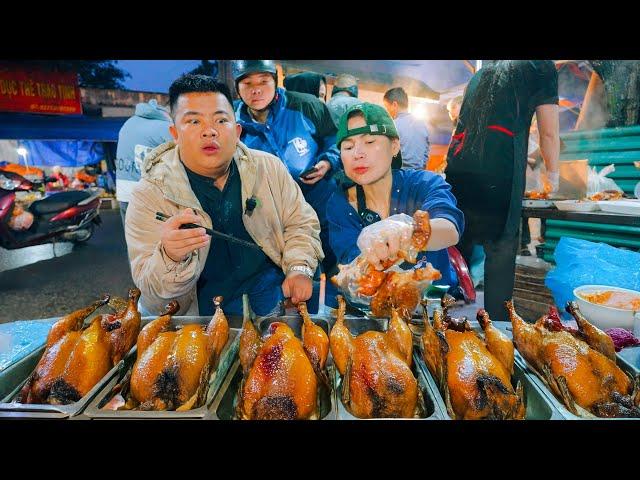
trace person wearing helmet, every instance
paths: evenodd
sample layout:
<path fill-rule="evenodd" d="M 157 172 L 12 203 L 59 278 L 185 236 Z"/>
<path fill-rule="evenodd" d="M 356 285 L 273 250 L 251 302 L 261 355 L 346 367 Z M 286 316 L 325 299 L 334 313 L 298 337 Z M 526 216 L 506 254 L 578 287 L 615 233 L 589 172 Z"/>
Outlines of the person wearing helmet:
<path fill-rule="evenodd" d="M 345 111 L 351 106 L 361 102 L 358 98 L 358 91 L 357 80 L 354 76 L 347 74 L 342 74 L 337 76 L 331 93 L 331 98 L 327 104 L 334 122 L 337 126 L 340 118 Z"/>
<path fill-rule="evenodd" d="M 336 128 L 326 105 L 313 95 L 297 92 L 291 92 L 277 86 L 277 70 L 274 62 L 270 60 L 235 60 L 233 66 L 233 76 L 236 88 L 241 100 L 236 108 L 236 118 L 242 129 L 241 140 L 250 148 L 268 152 L 280 158 L 300 187 L 306 200 L 315 210 L 320 221 L 322 246 L 325 254 L 323 269 L 327 274 L 336 269 L 335 259 L 328 242 L 326 215 L 326 203 L 336 188 L 335 174 L 342 170 L 339 153 L 335 145 Z"/>
<path fill-rule="evenodd" d="M 340 264 L 346 265 L 355 259 L 361 252 L 358 246 L 358 240 L 364 227 L 380 221 L 384 222 L 389 216 L 402 213 L 412 216 L 418 210 L 428 211 L 430 218 L 431 234 L 425 251 L 418 254 L 418 262 L 426 260 L 442 273 L 442 278 L 434 283 L 448 285 L 453 289 L 458 285 L 458 278 L 449 258 L 447 248 L 457 244 L 464 228 L 464 218 L 451 191 L 450 185 L 439 175 L 426 170 L 392 169 L 392 162 L 400 150 L 399 136 L 392 118 L 382 106 L 369 103 L 359 103 L 349 108 L 341 117 L 338 125 L 337 144 L 340 150 L 346 176 L 353 181 L 354 185 L 332 195 L 327 206 L 330 241 Z M 396 258 L 401 242 L 401 232 L 393 228 L 384 229 L 384 238 L 371 238 L 366 241 L 370 247 L 368 252 L 364 252 L 370 262 L 378 266 L 386 260 Z"/>

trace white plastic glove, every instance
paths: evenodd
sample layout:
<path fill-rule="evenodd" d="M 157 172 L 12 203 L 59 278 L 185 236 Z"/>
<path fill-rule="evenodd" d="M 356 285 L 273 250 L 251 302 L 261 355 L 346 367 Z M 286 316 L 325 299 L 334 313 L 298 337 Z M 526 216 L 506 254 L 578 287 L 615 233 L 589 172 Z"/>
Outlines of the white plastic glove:
<path fill-rule="evenodd" d="M 383 270 L 382 262 L 390 259 L 394 261 L 398 260 L 398 252 L 402 250 L 407 251 L 411 248 L 411 240 L 413 232 L 413 218 L 405 214 L 397 214 L 368 226 L 363 229 L 358 238 L 357 244 L 363 256 L 378 270 Z"/>
<path fill-rule="evenodd" d="M 550 171 L 546 173 L 547 181 L 548 181 L 551 187 L 551 192 L 557 192 L 559 188 L 559 171 Z"/>

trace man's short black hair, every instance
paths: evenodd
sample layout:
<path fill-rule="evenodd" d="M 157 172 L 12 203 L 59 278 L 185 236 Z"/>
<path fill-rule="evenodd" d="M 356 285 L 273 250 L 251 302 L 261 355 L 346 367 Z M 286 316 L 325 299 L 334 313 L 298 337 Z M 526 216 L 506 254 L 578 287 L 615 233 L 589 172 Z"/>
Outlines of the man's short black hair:
<path fill-rule="evenodd" d="M 221 93 L 226 97 L 233 109 L 233 102 L 231 94 L 228 87 L 223 83 L 218 81 L 212 77 L 206 75 L 194 74 L 184 74 L 173 82 L 169 89 L 169 104 L 172 117 L 174 116 L 178 97 L 183 94 L 196 92 L 211 93 Z"/>
<path fill-rule="evenodd" d="M 391 103 L 394 101 L 396 101 L 400 107 L 404 109 L 408 108 L 408 97 L 405 91 L 402 87 L 397 87 L 388 90 L 383 97 L 387 102 Z"/>

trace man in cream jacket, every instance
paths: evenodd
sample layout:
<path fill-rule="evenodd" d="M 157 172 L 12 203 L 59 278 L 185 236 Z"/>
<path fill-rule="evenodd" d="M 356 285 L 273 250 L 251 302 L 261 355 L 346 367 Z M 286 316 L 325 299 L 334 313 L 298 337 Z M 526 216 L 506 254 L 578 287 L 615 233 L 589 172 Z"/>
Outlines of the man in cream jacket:
<path fill-rule="evenodd" d="M 181 77 L 168 90 L 173 125 L 169 129 L 175 141 L 160 145 L 144 159 L 141 182 L 135 187 L 127 212 L 125 231 L 133 280 L 142 293 L 141 306 L 146 313 L 157 314 L 171 300 L 176 299 L 181 306 L 179 314 L 210 315 L 214 312 L 213 297 L 224 296 L 223 308 L 227 314 L 242 314 L 242 293 L 248 293 L 252 309 L 261 316 L 271 312 L 283 298 L 288 298 L 295 304 L 310 299 L 312 292 L 312 276 L 323 255 L 319 235 L 320 229 L 318 218 L 281 160 L 270 154 L 248 148 L 239 141 L 242 126 L 236 124 L 229 88 L 209 77 L 189 74 Z M 254 249 L 207 235 L 204 228 L 179 229 L 184 223 L 196 223 L 259 245 L 261 249 Z M 171 217 L 165 222 L 156 221 L 156 211 Z"/>

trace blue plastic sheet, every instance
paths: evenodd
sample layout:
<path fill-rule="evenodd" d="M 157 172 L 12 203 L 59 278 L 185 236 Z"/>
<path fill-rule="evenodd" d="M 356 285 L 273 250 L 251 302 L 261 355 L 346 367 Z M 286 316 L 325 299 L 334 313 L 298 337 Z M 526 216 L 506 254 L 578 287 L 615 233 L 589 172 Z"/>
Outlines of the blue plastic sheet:
<path fill-rule="evenodd" d="M 0 324 L 0 371 L 23 358 L 38 348 L 46 342 L 46 338 L 51 327 L 59 318 L 50 318 L 52 319 L 19 321 Z"/>
<path fill-rule="evenodd" d="M 597 243 L 569 237 L 562 237 L 556 247 L 554 255 L 557 266 L 546 275 L 545 284 L 551 291 L 557 306 L 563 311 L 567 302 L 574 300 L 573 290 L 579 286 L 588 285 L 604 285 L 630 289 L 640 291 L 640 253 L 613 247 L 604 243 Z M 564 318 L 570 318 L 568 314 L 564 314 Z"/>
<path fill-rule="evenodd" d="M 22 140 L 19 145 L 26 148 L 29 153 L 27 159 L 29 165 L 38 166 L 49 166 L 74 167 L 95 164 L 105 158 L 104 146 L 101 142 L 87 141 L 40 141 Z"/>

